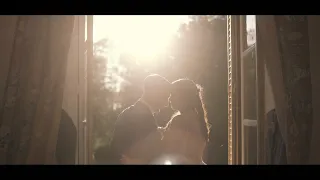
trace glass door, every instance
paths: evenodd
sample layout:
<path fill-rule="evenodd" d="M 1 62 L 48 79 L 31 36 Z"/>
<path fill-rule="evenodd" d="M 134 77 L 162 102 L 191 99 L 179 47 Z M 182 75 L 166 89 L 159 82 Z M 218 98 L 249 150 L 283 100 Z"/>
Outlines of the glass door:
<path fill-rule="evenodd" d="M 264 129 L 263 131 L 264 123 L 264 76 L 264 63 L 262 59 L 258 59 L 257 52 L 257 41 L 256 16 L 254 15 L 247 15 L 245 16 L 241 16 L 241 84 L 242 119 L 242 164 L 260 164 L 263 162 L 264 136 L 263 137 Z"/>

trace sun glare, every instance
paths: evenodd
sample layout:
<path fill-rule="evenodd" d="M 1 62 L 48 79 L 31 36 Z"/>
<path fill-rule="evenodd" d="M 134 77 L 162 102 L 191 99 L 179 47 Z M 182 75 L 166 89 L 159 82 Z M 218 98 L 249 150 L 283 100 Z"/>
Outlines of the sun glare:
<path fill-rule="evenodd" d="M 167 160 L 163 163 L 166 165 L 172 165 L 172 162 L 168 160 Z"/>
<path fill-rule="evenodd" d="M 140 15 L 130 16 L 121 15 L 115 16 L 116 15 L 111 16 L 94 16 L 94 32 L 93 36 L 95 42 L 106 37 L 114 42 L 117 49 L 121 52 L 125 52 L 141 58 L 151 59 L 162 52 L 166 50 L 166 47 L 169 43 L 171 38 L 177 31 L 181 23 L 188 21 L 188 16 L 157 16 L 153 15 L 145 16 Z"/>

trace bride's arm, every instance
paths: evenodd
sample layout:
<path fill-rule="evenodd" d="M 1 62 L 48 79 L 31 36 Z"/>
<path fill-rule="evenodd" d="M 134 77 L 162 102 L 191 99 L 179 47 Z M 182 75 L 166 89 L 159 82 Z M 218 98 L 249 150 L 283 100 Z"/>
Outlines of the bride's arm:
<path fill-rule="evenodd" d="M 173 117 L 167 124 L 164 128 L 161 129 L 163 136 L 164 139 L 167 135 L 168 136 L 172 135 L 172 133 L 179 129 L 181 129 L 182 118 L 181 115 L 176 115 L 178 116 Z"/>
<path fill-rule="evenodd" d="M 181 120 L 181 116 L 179 112 L 177 112 L 173 114 L 171 118 L 167 123 L 165 127 L 162 128 L 164 132 L 171 128 L 172 127 L 172 123 L 175 128 L 177 125 Z"/>

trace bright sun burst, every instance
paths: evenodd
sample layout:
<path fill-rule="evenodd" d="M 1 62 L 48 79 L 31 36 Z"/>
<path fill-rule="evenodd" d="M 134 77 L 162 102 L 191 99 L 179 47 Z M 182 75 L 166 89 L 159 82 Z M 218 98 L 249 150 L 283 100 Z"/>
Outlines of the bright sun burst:
<path fill-rule="evenodd" d="M 113 15 L 111 16 L 94 16 L 94 32 L 93 37 L 95 42 L 101 39 L 106 37 L 114 42 L 115 42 L 116 48 L 121 52 L 126 52 L 141 58 L 150 59 L 155 56 L 164 51 L 166 47 L 169 43 L 171 38 L 177 31 L 181 23 L 188 21 L 188 16 L 161 16 L 151 15 L 147 16 L 137 15 L 133 16 L 125 15 Z"/>
<path fill-rule="evenodd" d="M 163 163 L 166 165 L 172 165 L 172 162 L 168 160 L 167 160 Z"/>

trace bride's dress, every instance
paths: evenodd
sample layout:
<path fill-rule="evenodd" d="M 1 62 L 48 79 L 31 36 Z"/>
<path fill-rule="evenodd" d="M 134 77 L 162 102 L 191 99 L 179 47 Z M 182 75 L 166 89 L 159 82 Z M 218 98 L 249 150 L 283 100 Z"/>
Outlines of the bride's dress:
<path fill-rule="evenodd" d="M 169 123 L 164 134 L 163 142 L 164 148 L 164 152 L 165 152 L 164 156 L 159 159 L 164 162 L 164 164 L 203 164 L 202 157 L 204 149 L 206 145 L 206 140 L 201 136 L 201 132 L 200 130 L 198 114 L 194 111 L 190 111 L 180 115 L 175 116 Z"/>

